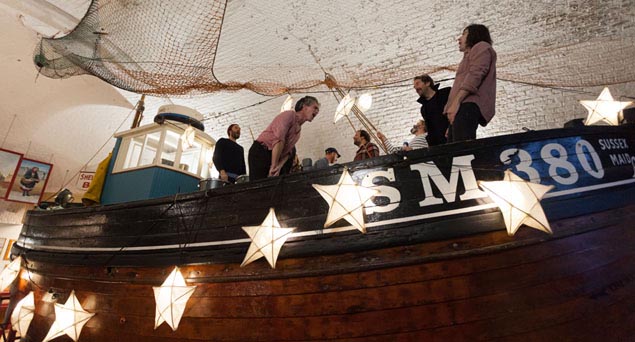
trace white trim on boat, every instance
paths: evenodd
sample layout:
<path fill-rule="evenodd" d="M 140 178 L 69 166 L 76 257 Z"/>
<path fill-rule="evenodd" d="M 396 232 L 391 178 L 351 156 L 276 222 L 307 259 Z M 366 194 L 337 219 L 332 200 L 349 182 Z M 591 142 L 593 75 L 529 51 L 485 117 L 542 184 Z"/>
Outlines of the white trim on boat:
<path fill-rule="evenodd" d="M 634 178 L 609 183 L 593 185 L 589 186 L 571 189 L 552 192 L 547 193 L 543 198 L 549 198 L 567 195 L 577 193 L 595 190 L 610 187 L 618 186 L 627 184 L 635 182 L 635 175 Z"/>
<path fill-rule="evenodd" d="M 36 245 L 29 243 L 16 242 L 20 247 L 35 250 L 86 252 L 112 252 L 135 251 L 141 251 L 184 248 L 185 247 L 202 247 L 244 243 L 250 243 L 249 238 L 229 240 L 205 242 L 186 244 L 182 245 L 178 244 L 148 246 L 130 247 L 80 247 L 46 246 Z M 443 216 L 450 216 L 464 213 L 496 208 L 497 204 L 489 203 L 469 207 L 413 216 L 367 223 L 366 227 L 373 227 L 407 222 Z M 619 181 L 547 193 L 543 198 L 551 198 L 589 191 L 628 184 L 635 182 L 635 178 Z M 329 234 L 353 230 L 358 229 L 352 226 L 345 226 L 336 228 L 320 229 L 295 233 L 291 234 L 291 237 L 298 237 Z"/>
<path fill-rule="evenodd" d="M 135 251 L 142 251 L 168 249 L 176 249 L 186 247 L 202 247 L 224 245 L 250 242 L 250 238 L 239 239 L 193 243 L 182 245 L 177 244 L 149 246 L 127 247 L 75 247 L 53 246 L 36 246 L 31 243 L 16 243 L 22 247 L 34 250 L 68 251 L 79 252 L 77 251 L 92 252 L 112 252 Z M 365 226 L 370 227 L 407 222 L 442 216 L 449 216 L 464 213 L 483 210 L 498 207 L 492 203 L 463 208 L 413 216 L 375 222 L 369 223 Z M 349 231 L 358 229 L 352 226 L 344 226 L 342 227 L 321 229 L 296 233 L 292 233 L 290 237 L 295 237 L 319 235 Z"/>

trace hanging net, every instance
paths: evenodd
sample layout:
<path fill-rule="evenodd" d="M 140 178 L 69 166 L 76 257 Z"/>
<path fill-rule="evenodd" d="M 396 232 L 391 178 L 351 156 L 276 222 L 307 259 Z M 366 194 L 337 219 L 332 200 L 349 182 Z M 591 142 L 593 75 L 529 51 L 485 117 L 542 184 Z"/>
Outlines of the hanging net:
<path fill-rule="evenodd" d="M 451 73 L 460 59 L 456 38 L 467 24 L 482 23 L 489 26 L 498 56 L 498 79 L 543 86 L 584 87 L 635 82 L 635 69 L 631 66 L 635 51 L 635 8 L 630 1 L 558 1 L 526 2 L 489 0 L 481 1 L 431 1 L 309 0 L 231 1 L 191 0 L 94 0 L 75 29 L 62 38 L 44 38 L 34 51 L 34 60 L 41 73 L 51 78 L 62 78 L 83 74 L 92 74 L 117 87 L 139 93 L 158 95 L 193 95 L 225 90 L 248 89 L 260 94 L 275 95 L 287 92 L 309 91 L 327 83 L 326 74 L 333 75 L 334 85 L 346 88 L 378 87 L 408 81 L 420 73 Z"/>

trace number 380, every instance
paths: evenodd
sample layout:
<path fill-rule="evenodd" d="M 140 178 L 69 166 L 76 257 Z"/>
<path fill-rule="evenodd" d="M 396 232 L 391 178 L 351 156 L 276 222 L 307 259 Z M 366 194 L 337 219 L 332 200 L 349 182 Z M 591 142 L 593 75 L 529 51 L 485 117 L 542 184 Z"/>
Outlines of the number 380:
<path fill-rule="evenodd" d="M 548 143 L 541 148 L 540 153 L 541 158 L 548 166 L 548 170 L 549 176 L 557 182 L 564 185 L 569 185 L 573 184 L 579 179 L 579 175 L 574 164 L 568 161 L 568 156 L 566 148 L 557 143 Z M 585 140 L 579 140 L 575 146 L 575 157 L 585 172 L 598 179 L 604 178 L 604 170 L 600 158 L 591 144 Z M 511 164 L 511 156 L 518 155 L 519 163 L 515 166 L 517 171 L 525 173 L 531 182 L 540 183 L 541 177 L 539 173 L 532 165 L 533 160 L 531 155 L 526 150 L 515 148 L 510 148 L 500 153 L 500 161 L 507 165 Z M 591 160 L 587 159 L 588 155 Z"/>

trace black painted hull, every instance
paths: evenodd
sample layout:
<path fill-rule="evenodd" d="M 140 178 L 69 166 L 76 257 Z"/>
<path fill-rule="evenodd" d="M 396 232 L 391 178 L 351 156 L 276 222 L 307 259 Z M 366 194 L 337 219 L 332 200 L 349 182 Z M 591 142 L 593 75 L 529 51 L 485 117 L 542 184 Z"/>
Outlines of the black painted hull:
<path fill-rule="evenodd" d="M 382 187 L 373 207 L 366 210 L 367 234 L 363 234 L 343 221 L 322 230 L 329 207 L 311 184 L 336 184 L 344 167 L 320 170 L 168 198 L 94 208 L 72 209 L 54 212 L 30 211 L 13 253 L 26 257 L 30 278 L 20 280 L 15 297 L 34 289 L 38 301 L 51 289 L 62 302 L 73 288 L 86 310 L 98 313 L 85 326 L 80 341 L 110 341 L 114 335 L 139 342 L 166 339 L 173 341 L 392 341 L 505 339 L 512 340 L 597 340 L 606 334 L 592 322 L 611 328 L 611 339 L 629 338 L 635 331 L 635 250 L 635 232 L 631 228 L 635 215 L 635 127 L 622 126 L 534 132 L 454 144 L 346 165 L 353 175 Z M 541 202 L 554 234 L 550 235 L 523 226 L 515 236 L 508 236 L 499 209 L 474 186 L 476 181 L 500 180 L 508 167 L 524 178 L 556 187 Z M 198 286 L 176 332 L 164 325 L 153 331 L 154 304 L 151 286 L 158 286 L 174 265 L 179 265 L 188 283 Z M 240 268 L 250 242 L 241 227 L 259 225 L 273 206 L 283 227 L 298 227 L 282 249 L 275 270 L 262 259 Z M 27 336 L 36 342 L 44 338 L 54 318 L 52 304 L 36 301 L 36 316 Z"/>
<path fill-rule="evenodd" d="M 354 175 L 360 176 L 371 171 L 376 171 L 375 182 L 388 187 L 400 197 L 381 197 L 376 202 L 382 206 L 390 202 L 394 209 L 367 215 L 368 233 L 363 235 L 353 229 L 336 232 L 331 229 L 322 230 L 328 210 L 327 204 L 313 188 L 311 184 L 336 184 L 342 171 L 342 167 L 293 175 L 167 198 L 94 208 L 73 209 L 54 212 L 30 211 L 15 251 L 28 254 L 30 259 L 77 265 L 96 264 L 110 266 L 164 266 L 195 263 L 240 263 L 250 242 L 241 227 L 261 224 L 270 207 L 274 208 L 283 226 L 297 227 L 294 236 L 288 240 L 281 252 L 281 258 L 330 254 L 402 245 L 456 237 L 483 232 L 504 229 L 499 211 L 488 198 L 482 196 L 464 201 L 466 179 L 471 175 L 459 171 L 470 167 L 476 180 L 498 180 L 502 178 L 502 171 L 511 167 L 520 177 L 540 176 L 542 184 L 557 186 L 542 203 L 548 218 L 554 220 L 622 206 L 631 202 L 635 167 L 631 161 L 622 165 L 612 165 L 611 154 L 635 156 L 634 127 L 607 128 L 603 127 L 590 127 L 582 129 L 534 132 L 447 145 L 425 151 L 414 151 L 405 157 L 393 155 L 347 165 Z M 532 155 L 531 170 L 513 157 L 509 165 L 501 162 L 503 151 L 520 148 Z M 557 144 L 566 150 L 575 151 L 574 145 L 581 139 L 588 141 L 595 150 L 599 159 L 594 160 L 586 147 L 579 148 L 580 154 L 568 156 L 560 161 Z M 434 166 L 442 175 L 441 182 L 435 182 L 432 174 L 425 175 L 413 165 Z M 545 162 L 540 150 L 548 143 L 553 166 Z M 628 144 L 606 151 L 600 150 L 606 141 Z M 422 205 L 422 199 L 433 200 L 438 204 Z M 333 227 L 345 227 L 349 224 L 343 220 Z M 387 171 L 392 170 L 393 180 L 384 177 Z M 558 177 L 560 182 L 549 176 L 550 171 Z"/>

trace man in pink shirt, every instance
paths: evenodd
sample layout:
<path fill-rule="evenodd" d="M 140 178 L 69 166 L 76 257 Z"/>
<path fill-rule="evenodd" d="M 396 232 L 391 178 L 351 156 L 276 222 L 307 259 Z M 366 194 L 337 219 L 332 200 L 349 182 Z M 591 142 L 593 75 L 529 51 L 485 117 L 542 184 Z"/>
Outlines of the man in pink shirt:
<path fill-rule="evenodd" d="M 292 161 L 295 153 L 295 144 L 299 141 L 302 124 L 308 121 L 310 122 L 318 115 L 320 105 L 317 99 L 311 96 L 306 96 L 298 100 L 295 106 L 295 110 L 285 111 L 279 114 L 259 136 L 254 142 L 249 151 L 248 157 L 249 165 L 249 176 L 250 180 L 255 180 L 287 173 L 291 167 L 283 168 L 288 161 Z"/>
<path fill-rule="evenodd" d="M 496 79 L 496 53 L 492 47 L 492 42 L 488 28 L 479 24 L 473 24 L 466 27 L 458 39 L 459 50 L 465 54 L 457 69 L 454 84 L 450 92 L 449 98 L 444 110 L 451 125 L 448 130 L 448 141 L 451 142 L 475 139 L 478 125 L 486 126 L 493 117 L 495 113 Z"/>

